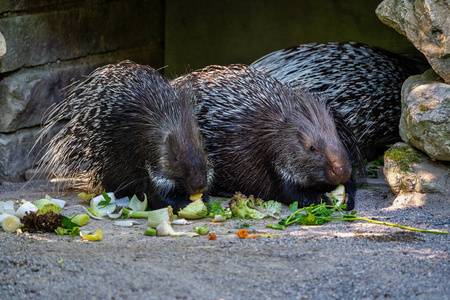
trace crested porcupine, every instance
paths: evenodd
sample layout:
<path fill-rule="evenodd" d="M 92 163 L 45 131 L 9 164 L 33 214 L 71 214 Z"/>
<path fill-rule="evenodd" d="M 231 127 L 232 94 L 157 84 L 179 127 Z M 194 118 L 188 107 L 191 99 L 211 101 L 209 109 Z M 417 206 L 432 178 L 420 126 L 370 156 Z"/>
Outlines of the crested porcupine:
<path fill-rule="evenodd" d="M 46 117 L 47 123 L 42 132 L 41 137 L 46 134 L 51 127 L 61 120 L 70 119 L 66 126 L 50 141 L 47 151 L 41 160 L 40 165 L 63 177 L 76 177 L 82 169 L 89 175 L 93 186 L 100 186 L 107 191 L 115 192 L 118 197 L 137 195 L 141 200 L 144 193 L 149 197 L 149 208 L 154 209 L 171 205 L 176 209 L 188 205 L 190 195 L 204 192 L 212 178 L 212 170 L 193 109 L 193 96 L 188 82 L 176 90 L 171 87 L 168 81 L 153 68 L 128 61 L 124 61 L 117 64 L 111 64 L 97 69 L 83 81 L 73 86 L 63 101 L 50 110 Z"/>
<path fill-rule="evenodd" d="M 386 145 L 392 144 L 400 140 L 398 127 L 401 114 L 401 88 L 403 83 L 409 76 L 421 73 L 429 67 L 424 58 L 401 55 L 372 46 L 354 42 L 347 43 L 317 43 L 301 45 L 270 53 L 251 64 L 255 68 L 264 71 L 295 89 L 304 88 L 324 96 L 324 98 L 329 100 L 332 107 L 343 115 L 357 137 L 362 155 L 369 159 L 375 158 L 386 150 Z"/>
<path fill-rule="evenodd" d="M 213 187 L 215 193 L 225 195 L 238 191 L 268 200 L 274 200 L 288 204 L 297 201 L 303 206 L 330 200 L 324 193 L 345 182 L 348 197 L 347 208 L 351 210 L 354 206 L 355 186 L 350 180 L 352 170 L 348 153 L 338 134 L 332 113 L 323 101 L 305 90 L 294 91 L 269 75 L 245 65 L 232 65 L 227 67 L 219 66 L 211 66 L 175 79 L 171 83 L 176 86 L 191 82 L 197 97 L 196 112 L 201 130 L 205 138 L 207 149 L 213 164 L 215 176 Z M 346 142 L 349 147 L 357 148 L 355 140 L 350 131 L 346 131 Z M 343 121 L 339 126 L 344 129 L 346 125 Z"/>

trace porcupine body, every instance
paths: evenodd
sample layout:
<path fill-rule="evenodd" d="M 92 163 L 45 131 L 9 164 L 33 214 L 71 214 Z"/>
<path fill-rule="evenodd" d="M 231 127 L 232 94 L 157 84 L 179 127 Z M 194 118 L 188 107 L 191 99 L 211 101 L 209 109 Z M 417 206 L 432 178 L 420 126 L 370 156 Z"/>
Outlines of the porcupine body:
<path fill-rule="evenodd" d="M 47 123 L 41 135 L 45 135 L 50 128 L 61 120 L 70 119 L 66 126 L 50 141 L 47 151 L 41 161 L 42 166 L 63 177 L 75 177 L 83 170 L 89 175 L 93 186 L 100 186 L 108 192 L 112 191 L 119 197 L 137 195 L 141 200 L 144 193 L 148 196 L 150 209 L 165 207 L 171 204 L 175 209 L 188 205 L 190 195 L 204 192 L 211 180 L 212 171 L 205 149 L 203 138 L 200 133 L 193 109 L 193 96 L 187 83 L 176 90 L 171 87 L 168 81 L 153 68 L 127 61 L 109 65 L 97 69 L 83 81 L 75 85 L 69 92 L 65 100 L 54 107 L 47 116 Z"/>
<path fill-rule="evenodd" d="M 255 61 L 252 66 L 269 74 L 295 89 L 304 88 L 323 96 L 330 101 L 330 105 L 344 117 L 358 139 L 361 151 L 364 157 L 372 159 L 383 153 L 386 149 L 386 145 L 392 144 L 400 140 L 398 127 L 401 114 L 401 88 L 403 83 L 409 76 L 421 73 L 429 67 L 425 59 L 409 57 L 405 55 L 401 55 L 362 43 L 351 42 L 347 43 L 320 43 L 306 44 L 273 52 Z"/>
<path fill-rule="evenodd" d="M 346 183 L 348 209 L 353 209 L 355 189 L 350 179 L 352 170 L 347 150 L 338 135 L 333 115 L 324 102 L 305 90 L 294 90 L 284 85 L 269 75 L 245 65 L 233 65 L 228 67 L 212 66 L 176 79 L 171 83 L 176 86 L 190 80 L 196 94 L 197 100 L 196 112 L 214 169 L 213 193 L 225 195 L 238 191 L 268 200 L 272 199 L 287 204 L 297 201 L 304 206 L 330 200 L 323 194 L 342 183 Z M 354 146 L 355 142 L 350 133 L 348 143 Z"/>

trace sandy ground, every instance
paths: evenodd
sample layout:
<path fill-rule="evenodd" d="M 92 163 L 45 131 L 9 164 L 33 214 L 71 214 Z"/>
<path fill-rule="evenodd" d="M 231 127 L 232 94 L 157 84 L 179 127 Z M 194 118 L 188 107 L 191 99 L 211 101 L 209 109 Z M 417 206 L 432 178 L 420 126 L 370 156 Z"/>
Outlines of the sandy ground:
<path fill-rule="evenodd" d="M 204 237 L 150 237 L 142 234 L 146 227 L 146 220 L 140 220 L 140 224 L 130 228 L 112 226 L 113 220 L 92 220 L 86 227 L 93 230 L 99 228 L 105 233 L 101 242 L 89 242 L 76 238 L 46 234 L 17 235 L 0 231 L 0 299 L 384 299 L 450 299 L 450 236 L 406 231 L 396 228 L 360 222 L 334 222 L 319 226 L 290 226 L 284 231 L 266 229 L 265 224 L 274 220 L 229 220 L 220 225 L 209 223 L 207 218 L 178 229 L 192 231 L 193 225 L 205 225 L 218 236 L 214 242 Z M 420 195 L 397 197 L 389 193 L 389 188 L 381 183 L 380 190 L 358 190 L 356 209 L 359 215 L 384 221 L 426 229 L 450 231 L 450 209 L 448 196 Z M 73 206 L 84 203 L 73 192 L 66 195 L 58 194 L 52 185 L 44 181 L 34 181 L 24 187 L 19 183 L 5 183 L 0 186 L 0 200 L 36 200 L 48 194 L 69 201 L 63 212 L 66 216 L 82 212 L 81 208 Z M 250 231 L 280 234 L 276 237 L 262 237 L 255 239 L 239 239 L 235 233 L 244 222 L 251 224 Z"/>

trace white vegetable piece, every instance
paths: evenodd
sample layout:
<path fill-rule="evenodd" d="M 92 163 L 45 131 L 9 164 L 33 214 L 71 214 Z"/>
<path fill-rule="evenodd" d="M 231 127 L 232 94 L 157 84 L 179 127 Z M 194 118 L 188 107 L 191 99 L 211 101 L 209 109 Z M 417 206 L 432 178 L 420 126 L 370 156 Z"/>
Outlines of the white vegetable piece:
<path fill-rule="evenodd" d="M 4 213 L 0 215 L 0 222 L 3 230 L 7 232 L 14 232 L 18 229 L 19 229 L 21 225 L 20 222 L 19 218 L 13 215 L 5 213 Z"/>
<path fill-rule="evenodd" d="M 129 197 L 123 197 L 125 198 L 116 199 L 116 202 L 117 206 L 122 207 L 129 207 L 130 201 Z"/>
<path fill-rule="evenodd" d="M 133 196 L 130 201 L 129 206 L 133 211 L 145 211 L 147 210 L 148 202 L 146 194 L 144 194 L 144 201 L 141 202 L 136 195 Z"/>
<path fill-rule="evenodd" d="M 133 226 L 135 224 L 139 224 L 139 222 L 128 220 L 120 220 L 113 223 L 114 226 L 129 227 Z"/>
<path fill-rule="evenodd" d="M 156 228 L 157 232 L 157 236 L 166 236 L 173 235 L 175 232 L 170 224 L 170 222 L 168 221 L 162 221 Z"/>
<path fill-rule="evenodd" d="M 17 210 L 15 214 L 18 218 L 21 218 L 25 216 L 27 212 L 36 212 L 38 211 L 38 207 L 37 207 L 32 203 L 28 201 L 25 201 Z"/>
<path fill-rule="evenodd" d="M 8 201 L 0 202 L 0 213 L 5 213 L 13 215 L 15 214 L 14 206 L 14 202 L 12 200 Z"/>
<path fill-rule="evenodd" d="M 180 219 L 177 219 L 172 221 L 171 224 L 174 225 L 188 225 L 192 223 L 183 218 Z"/>

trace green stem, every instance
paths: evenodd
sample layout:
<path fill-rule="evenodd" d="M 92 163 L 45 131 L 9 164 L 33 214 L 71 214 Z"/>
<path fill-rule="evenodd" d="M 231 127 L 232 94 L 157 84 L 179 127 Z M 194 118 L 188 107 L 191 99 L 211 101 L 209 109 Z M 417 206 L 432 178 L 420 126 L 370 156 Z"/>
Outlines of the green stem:
<path fill-rule="evenodd" d="M 148 218 L 149 212 L 150 211 L 134 211 L 126 208 L 122 208 L 122 211 L 124 215 L 128 218 Z"/>
<path fill-rule="evenodd" d="M 289 222 L 292 218 L 302 211 L 306 210 L 305 209 L 305 207 L 300 209 L 299 209 L 293 213 L 289 216 L 285 223 L 285 226 L 287 226 L 294 223 L 296 222 L 294 221 L 290 223 Z"/>
<path fill-rule="evenodd" d="M 365 221 L 383 225 L 396 227 L 408 230 L 422 232 L 426 233 L 445 234 L 449 234 L 449 232 L 437 231 L 425 230 L 409 227 L 391 223 L 378 221 L 361 217 L 359 216 L 353 216 L 353 218 L 348 218 L 351 219 L 361 220 Z"/>

